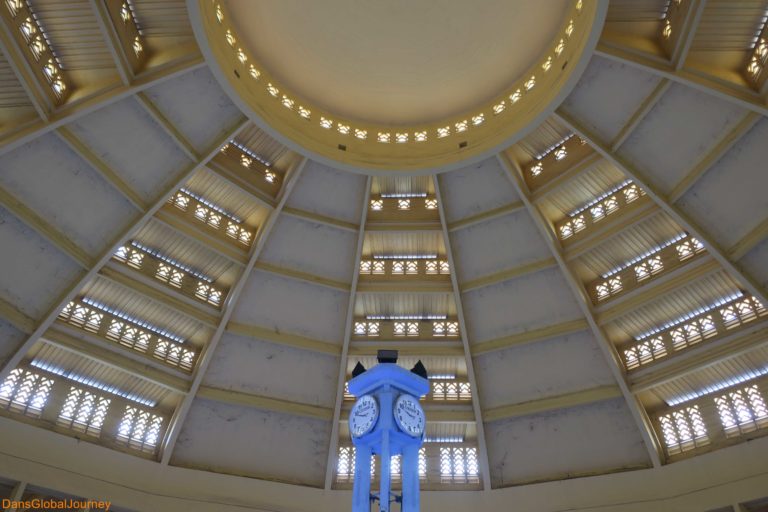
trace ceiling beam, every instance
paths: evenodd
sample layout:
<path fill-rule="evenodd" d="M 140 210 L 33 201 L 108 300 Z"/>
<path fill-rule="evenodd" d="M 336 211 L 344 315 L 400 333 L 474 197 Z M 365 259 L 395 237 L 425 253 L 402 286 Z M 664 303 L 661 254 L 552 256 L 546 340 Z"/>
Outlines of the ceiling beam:
<path fill-rule="evenodd" d="M 182 152 L 191 160 L 199 160 L 200 157 L 190 141 L 175 127 L 146 94 L 143 90 L 136 93 L 135 97 L 138 102 L 144 109 L 158 124 L 175 143 Z"/>
<path fill-rule="evenodd" d="M 597 324 L 603 326 L 629 313 L 657 300 L 662 296 L 690 284 L 722 269 L 718 262 L 708 255 L 701 255 L 682 265 L 639 285 L 638 287 L 613 299 L 606 300 L 594 308 Z"/>
<path fill-rule="evenodd" d="M 105 44 L 111 55 L 121 81 L 123 85 L 129 85 L 133 77 L 133 70 L 131 64 L 127 59 L 120 40 L 107 10 L 105 3 L 100 0 L 89 0 L 91 7 L 94 12 L 97 23 L 104 39 Z"/>
<path fill-rule="evenodd" d="M 477 342 L 473 344 L 473 353 L 475 356 L 522 345 L 544 341 L 557 337 L 576 333 L 588 330 L 590 326 L 584 318 L 560 323 L 544 327 L 533 329 L 510 335 L 481 342 Z"/>
<path fill-rule="evenodd" d="M 129 86 L 122 85 L 118 86 L 110 85 L 105 87 L 99 92 L 84 100 L 63 105 L 50 115 L 49 119 L 22 125 L 8 132 L 0 134 L 0 156 L 22 145 L 91 113 L 165 81 L 185 74 L 205 66 L 205 62 L 200 52 L 195 52 L 150 69 L 138 75 Z"/>
<path fill-rule="evenodd" d="M 41 338 L 44 342 L 80 356 L 118 369 L 135 377 L 155 384 L 176 393 L 185 393 L 189 388 L 189 380 L 141 361 L 128 357 L 121 352 L 114 351 L 69 334 L 61 330 L 54 328 L 47 331 Z"/>
<path fill-rule="evenodd" d="M 559 395 L 546 397 L 524 402 L 484 409 L 485 420 L 489 422 L 531 415 L 579 406 L 622 397 L 621 390 L 616 386 L 603 386 Z"/>
<path fill-rule="evenodd" d="M 698 0 L 694 2 L 688 2 L 686 6 L 686 13 L 672 52 L 671 59 L 674 70 L 679 71 L 685 67 L 685 63 L 694 39 L 704 11 L 707 4 L 707 0 Z"/>
<path fill-rule="evenodd" d="M 615 151 L 628 139 L 635 129 L 640 123 L 655 106 L 664 95 L 672 83 L 671 81 L 665 78 L 661 78 L 659 82 L 652 92 L 648 95 L 626 123 L 622 127 L 611 143 L 611 149 Z"/>
<path fill-rule="evenodd" d="M 285 207 L 283 210 L 283 214 L 302 220 L 307 220 L 335 228 L 342 229 L 349 232 L 358 233 L 359 225 L 338 219 L 326 216 L 292 207 Z"/>
<path fill-rule="evenodd" d="M 601 160 L 600 154 L 591 151 L 586 157 L 582 158 L 556 176 L 540 186 L 535 188 L 532 192 L 526 191 L 533 202 L 538 203 L 568 183 L 574 178 Z"/>
<path fill-rule="evenodd" d="M 610 341 L 605 333 L 597 323 L 591 307 L 591 302 L 586 291 L 567 264 L 557 239 L 549 224 L 539 210 L 528 198 L 521 184 L 523 180 L 522 171 L 516 161 L 512 160 L 505 154 L 498 154 L 498 159 L 526 205 L 530 214 L 557 262 L 605 358 L 607 364 L 618 386 L 637 427 L 646 447 L 649 457 L 654 467 L 661 467 L 662 452 L 660 443 L 645 409 L 636 397 L 631 393 L 615 347 Z"/>
<path fill-rule="evenodd" d="M 1 298 L 0 299 L 0 318 L 4 320 L 23 333 L 28 334 L 34 331 L 36 323 L 36 320 L 28 316 L 22 312 L 14 305 Z"/>
<path fill-rule="evenodd" d="M 517 266 L 513 268 L 500 271 L 461 283 L 461 293 L 465 293 L 480 288 L 490 286 L 525 275 L 535 273 L 545 269 L 557 266 L 557 263 L 554 258 L 550 257 Z"/>
<path fill-rule="evenodd" d="M 324 341 L 318 340 L 295 334 L 287 333 L 283 331 L 276 331 L 271 328 L 234 322 L 229 322 L 226 327 L 226 332 L 234 335 L 247 337 L 289 347 L 315 352 L 322 354 L 327 354 L 338 356 L 341 351 L 341 346 Z"/>
<path fill-rule="evenodd" d="M 457 220 L 450 223 L 448 228 L 450 232 L 453 232 L 461 229 L 479 224 L 489 220 L 493 220 L 518 211 L 525 207 L 521 201 L 515 201 L 505 205 Z"/>
<path fill-rule="evenodd" d="M 193 299 L 186 301 L 187 297 L 181 295 L 169 286 L 162 285 L 155 279 L 151 279 L 132 270 L 128 266 L 114 263 L 110 261 L 100 269 L 98 275 L 114 283 L 127 288 L 152 301 L 161 303 L 189 318 L 214 329 L 218 324 L 219 314 L 212 308 L 205 307 L 202 303 L 198 306 Z M 152 285 L 147 284 L 148 280 Z"/>
<path fill-rule="evenodd" d="M 97 260 L 88 266 L 88 271 L 73 283 L 69 290 L 64 293 L 62 298 L 49 310 L 34 330 L 7 361 L 0 371 L 0 381 L 4 380 L 7 375 L 19 364 L 29 350 L 40 338 L 56 319 L 60 310 L 89 282 L 95 277 L 100 268 L 108 262 L 116 250 L 136 234 L 166 202 L 169 197 L 180 187 L 211 158 L 216 155 L 222 146 L 246 126 L 248 120 L 240 119 L 235 125 L 227 130 L 225 136 L 214 143 L 212 147 L 205 151 L 203 158 L 178 174 L 171 184 L 162 191 L 152 206 L 141 215 L 137 220 L 122 231 L 100 256 Z"/>
<path fill-rule="evenodd" d="M 653 55 L 642 53 L 630 48 L 613 42 L 609 42 L 603 39 L 598 44 L 594 54 L 631 66 L 692 88 L 712 95 L 722 100 L 735 104 L 764 116 L 768 116 L 768 107 L 757 92 L 745 86 L 722 83 L 696 73 L 682 69 L 676 71 L 670 63 L 660 59 Z"/>
<path fill-rule="evenodd" d="M 258 261 L 255 266 L 255 269 L 279 276 L 301 281 L 313 285 L 323 286 L 337 291 L 350 292 L 350 284 L 310 273 L 268 263 L 263 261 Z"/>
<path fill-rule="evenodd" d="M 365 236 L 365 229 L 369 205 L 372 178 L 368 176 L 366 180 L 360 217 L 356 228 L 357 240 L 352 271 L 350 292 L 346 314 L 344 336 L 341 351 L 332 419 L 332 425 L 327 457 L 324 484 L 324 489 L 330 490 L 333 482 L 333 472 L 337 455 L 339 436 L 339 425 L 343 403 L 344 385 L 347 379 L 347 361 L 350 351 L 350 344 L 353 328 L 356 297 L 359 280 L 359 270 Z"/>
<path fill-rule="evenodd" d="M 192 406 L 210 362 L 236 306 L 237 302 L 275 224 L 278 217 L 306 164 L 306 159 L 301 159 L 297 165 L 286 174 L 286 181 L 281 191 L 277 206 L 269 213 L 265 222 L 259 230 L 246 265 L 241 274 L 225 299 L 218 327 L 199 357 L 194 373 L 192 384 L 189 391 L 175 411 L 171 419 L 160 449 L 160 456 L 161 464 L 165 465 L 169 464 L 174 448 L 184 422 Z M 232 139 L 233 135 L 226 137 L 224 144 Z M 217 154 L 213 153 L 211 158 Z"/>
<path fill-rule="evenodd" d="M 709 252 L 724 268 L 727 272 L 747 290 L 765 304 L 768 304 L 768 293 L 757 282 L 740 270 L 726 253 L 713 238 L 694 222 L 677 206 L 669 201 L 646 176 L 642 175 L 639 170 L 622 157 L 610 150 L 607 144 L 602 141 L 593 133 L 584 127 L 583 123 L 558 110 L 555 115 L 561 122 L 574 132 L 578 133 L 615 166 L 642 188 L 646 193 L 656 204 L 660 208 L 689 233 L 703 243 Z"/>
<path fill-rule="evenodd" d="M 379 349 L 388 349 L 397 350 L 401 356 L 430 356 L 463 357 L 464 353 L 463 346 L 458 340 L 454 341 L 446 341 L 440 342 L 411 340 L 403 341 L 377 340 L 375 341 L 351 341 L 348 353 L 348 355 L 363 356 L 369 356 L 376 355 Z"/>
<path fill-rule="evenodd" d="M 636 394 L 646 391 L 712 365 L 731 359 L 762 346 L 768 345 L 768 319 L 764 319 L 746 328 L 726 336 L 700 344 L 689 349 L 675 353 L 647 368 L 641 368 L 631 373 L 629 379 L 632 392 Z"/>
<path fill-rule="evenodd" d="M 332 420 L 333 410 L 328 407 L 300 403 L 287 400 L 238 391 L 205 386 L 201 386 L 197 393 L 198 398 L 206 399 L 237 406 L 241 406 L 274 412 L 299 416 L 328 421 Z"/>
<path fill-rule="evenodd" d="M 765 218 L 751 230 L 728 249 L 728 254 L 733 261 L 738 261 L 759 244 L 768 236 L 768 218 Z"/>
<path fill-rule="evenodd" d="M 245 266 L 248 261 L 248 255 L 244 246 L 236 245 L 223 237 L 218 237 L 209 231 L 207 225 L 171 206 L 170 208 L 163 208 L 156 213 L 155 220 L 212 251 L 239 267 Z"/>
<path fill-rule="evenodd" d="M 760 115 L 752 111 L 750 111 L 729 131 L 722 136 L 718 141 L 685 175 L 668 194 L 669 200 L 672 204 L 676 202 L 718 161 L 761 119 Z"/>
<path fill-rule="evenodd" d="M 464 313 L 461 291 L 455 270 L 450 273 L 453 290 L 456 310 L 464 353 L 464 357 L 467 371 L 467 378 L 473 391 L 478 389 L 466 320 Z M 484 490 L 489 492 L 491 488 L 491 483 L 489 459 L 485 435 L 485 427 L 478 397 L 473 392 L 472 401 L 472 407 L 476 429 L 481 476 Z M 439 179 L 438 175 L 433 175 L 433 184 L 438 205 L 438 209 L 443 238 L 449 264 L 451 269 L 456 269 L 456 259 L 453 252 Z"/>
<path fill-rule="evenodd" d="M 101 159 L 75 135 L 72 131 L 65 127 L 61 127 L 54 133 L 66 144 L 81 158 L 87 162 L 91 167 L 140 211 L 145 211 L 148 207 L 145 201 L 138 192 L 131 187 L 122 177 L 105 162 Z"/>
<path fill-rule="evenodd" d="M 0 187 L 0 205 L 19 219 L 23 223 L 50 242 L 84 269 L 90 268 L 93 263 L 92 257 L 83 249 L 57 228 L 52 225 L 40 215 L 26 205 L 12 193 Z"/>

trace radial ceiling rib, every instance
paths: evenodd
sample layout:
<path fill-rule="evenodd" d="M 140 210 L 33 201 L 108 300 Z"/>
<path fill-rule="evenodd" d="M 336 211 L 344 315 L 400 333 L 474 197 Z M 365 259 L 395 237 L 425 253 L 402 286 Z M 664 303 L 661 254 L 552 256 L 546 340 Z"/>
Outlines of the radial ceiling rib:
<path fill-rule="evenodd" d="M 456 269 L 457 268 L 450 239 L 443 200 L 437 175 L 434 175 L 433 181 L 444 242 L 449 265 L 451 270 L 450 274 L 464 354 L 470 388 L 473 390 L 472 403 L 477 436 L 483 487 L 485 491 L 491 491 L 490 467 L 482 413 L 477 392 L 478 388 L 474 368 L 474 364 L 469 343 L 469 339 L 462 300 Z"/>
<path fill-rule="evenodd" d="M 189 391 L 185 396 L 181 404 L 177 408 L 171 420 L 161 447 L 161 464 L 168 465 L 182 427 L 200 387 L 210 362 L 235 308 L 245 284 L 253 269 L 276 222 L 278 217 L 289 197 L 306 164 L 307 160 L 303 157 L 295 166 L 286 173 L 287 178 L 281 190 L 281 195 L 274 210 L 270 211 L 267 218 L 258 235 L 246 265 L 237 281 L 230 291 L 224 305 L 217 329 L 209 341 L 200 357 L 195 370 L 194 378 Z M 226 142 L 234 138 L 235 134 L 228 138 Z"/>
<path fill-rule="evenodd" d="M 559 120 L 587 141 L 610 162 L 623 172 L 645 191 L 650 198 L 677 223 L 702 242 L 715 259 L 726 269 L 729 274 L 764 304 L 768 304 L 768 293 L 752 278 L 741 271 L 730 257 L 708 233 L 694 223 L 680 208 L 669 201 L 652 183 L 627 161 L 616 153 L 610 150 L 608 145 L 587 129 L 581 122 L 558 109 L 555 114 Z"/>
<path fill-rule="evenodd" d="M 83 287 L 95 277 L 101 267 L 105 265 L 117 249 L 142 228 L 165 203 L 169 197 L 212 158 L 217 154 L 220 148 L 246 127 L 248 121 L 240 118 L 234 127 L 228 129 L 222 137 L 214 143 L 212 147 L 205 151 L 204 157 L 179 174 L 178 178 L 171 183 L 160 195 L 155 201 L 153 205 L 140 216 L 135 223 L 128 226 L 107 248 L 92 265 L 88 266 L 88 271 L 79 278 L 38 324 L 36 328 L 18 348 L 14 354 L 8 360 L 0 372 L 0 381 L 4 380 L 9 373 L 19 364 L 29 350 L 39 339 L 55 320 L 59 312 L 79 291 Z"/>
<path fill-rule="evenodd" d="M 548 224 L 536 206 L 531 203 L 522 176 L 522 171 L 516 163 L 503 154 L 496 155 L 525 204 L 541 235 L 545 240 L 579 305 L 600 348 L 624 398 L 645 444 L 650 459 L 654 467 L 660 467 L 662 458 L 661 446 L 645 410 L 635 396 L 631 393 L 614 348 L 610 341 L 597 323 L 591 309 L 588 297 L 572 271 L 568 266 Z"/>
<path fill-rule="evenodd" d="M 616 150 L 627 140 L 634 130 L 664 95 L 671 85 L 671 81 L 663 77 L 654 89 L 646 98 L 630 118 L 619 131 L 618 134 L 611 143 L 612 150 Z"/>
<path fill-rule="evenodd" d="M 358 227 L 356 248 L 346 320 L 343 343 L 341 351 L 334 409 L 332 419 L 332 427 L 325 475 L 324 488 L 330 491 L 333 481 L 333 474 L 338 448 L 339 427 L 347 370 L 347 362 L 354 318 L 355 303 L 359 278 L 359 270 L 362 253 L 371 187 L 372 179 L 369 175 L 366 181 L 360 220 Z"/>
<path fill-rule="evenodd" d="M 702 15 L 707 4 L 707 0 L 697 0 L 696 2 L 687 2 L 685 17 L 681 28 L 681 32 L 675 42 L 675 46 L 672 53 L 671 60 L 674 69 L 678 71 L 684 68 L 686 60 L 701 20 Z"/>
<path fill-rule="evenodd" d="M 151 68 L 137 75 L 133 82 L 127 86 L 109 87 L 79 102 L 64 105 L 51 114 L 50 118 L 46 120 L 39 120 L 31 124 L 24 124 L 8 132 L 0 134 L 0 156 L 16 148 L 49 132 L 57 129 L 77 119 L 165 81 L 206 66 L 203 58 L 198 52 L 194 52 L 156 67 Z"/>
<path fill-rule="evenodd" d="M 721 99 L 735 104 L 764 116 L 768 116 L 768 107 L 758 93 L 748 88 L 722 84 L 712 79 L 682 69 L 677 71 L 668 63 L 652 55 L 638 53 L 636 50 L 611 42 L 601 40 L 598 44 L 595 53 L 600 56 L 638 68 L 656 75 L 713 95 Z"/>
<path fill-rule="evenodd" d="M 133 71 L 130 63 L 127 59 L 108 13 L 105 3 L 99 0 L 90 0 L 89 2 L 94 13 L 105 43 L 111 55 L 123 85 L 129 85 L 133 77 Z"/>

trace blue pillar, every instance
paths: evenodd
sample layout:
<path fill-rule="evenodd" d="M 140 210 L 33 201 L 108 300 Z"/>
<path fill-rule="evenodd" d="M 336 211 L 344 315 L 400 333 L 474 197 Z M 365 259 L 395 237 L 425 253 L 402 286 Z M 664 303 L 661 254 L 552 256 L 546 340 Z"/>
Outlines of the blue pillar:
<path fill-rule="evenodd" d="M 420 485 L 418 463 L 419 445 L 412 444 L 403 447 L 402 462 L 401 466 L 403 474 L 402 483 L 402 512 L 419 512 L 420 508 L 419 489 Z"/>
<path fill-rule="evenodd" d="M 370 481 L 371 465 L 371 452 L 370 447 L 366 446 L 358 445 L 355 451 L 355 476 L 353 486 L 353 512 L 370 512 L 370 493 L 371 485 Z M 368 478 L 362 477 L 356 477 L 359 475 L 368 475 Z"/>

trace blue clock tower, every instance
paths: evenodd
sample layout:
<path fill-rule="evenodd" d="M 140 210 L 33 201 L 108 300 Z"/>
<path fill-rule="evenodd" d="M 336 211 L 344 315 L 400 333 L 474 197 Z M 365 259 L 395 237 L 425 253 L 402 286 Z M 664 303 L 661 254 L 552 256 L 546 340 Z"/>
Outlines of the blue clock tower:
<path fill-rule="evenodd" d="M 379 364 L 367 371 L 359 363 L 353 372 L 353 377 L 349 382 L 349 390 L 357 399 L 350 413 L 349 422 L 351 437 L 356 449 L 352 512 L 370 512 L 371 496 L 371 455 L 379 455 L 381 463 L 380 489 L 378 494 L 379 512 L 390 512 L 391 480 L 390 462 L 392 456 L 401 455 L 402 481 L 401 512 L 418 512 L 420 508 L 419 493 L 418 454 L 424 439 L 426 420 L 424 412 L 419 403 L 419 398 L 428 393 L 430 387 L 425 369 L 419 362 L 411 372 L 397 365 L 397 351 L 381 350 L 378 354 Z"/>

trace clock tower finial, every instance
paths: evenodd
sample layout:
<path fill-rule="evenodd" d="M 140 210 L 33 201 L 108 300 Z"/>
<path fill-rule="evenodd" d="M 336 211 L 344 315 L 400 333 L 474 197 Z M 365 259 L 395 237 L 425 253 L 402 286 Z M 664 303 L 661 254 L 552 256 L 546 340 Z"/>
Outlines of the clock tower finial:
<path fill-rule="evenodd" d="M 398 353 L 392 350 L 379 350 L 377 356 L 379 364 L 368 370 L 353 375 L 349 383 L 349 391 L 358 398 L 349 415 L 349 430 L 356 449 L 352 512 L 369 512 L 371 499 L 378 499 L 380 512 L 389 512 L 391 500 L 391 457 L 401 455 L 402 481 L 401 512 L 418 512 L 420 507 L 418 461 L 420 448 L 423 442 L 427 420 L 418 400 L 430 390 L 426 370 L 420 360 L 411 372 L 396 364 Z M 378 494 L 371 494 L 371 463 L 372 455 L 380 456 L 380 490 Z"/>

